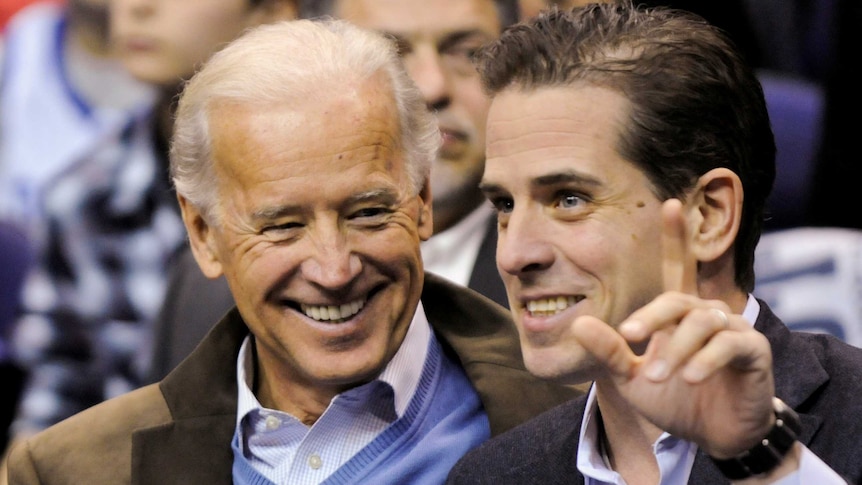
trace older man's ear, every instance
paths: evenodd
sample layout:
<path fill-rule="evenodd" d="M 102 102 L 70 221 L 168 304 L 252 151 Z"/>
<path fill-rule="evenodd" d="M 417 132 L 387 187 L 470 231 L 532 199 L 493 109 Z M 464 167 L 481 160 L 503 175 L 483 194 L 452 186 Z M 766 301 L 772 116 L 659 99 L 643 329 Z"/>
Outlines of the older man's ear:
<path fill-rule="evenodd" d="M 199 209 L 182 196 L 178 194 L 178 200 L 180 207 L 183 221 L 187 230 L 191 249 L 197 263 L 204 275 L 212 279 L 220 277 L 224 272 L 221 263 L 218 259 L 215 244 L 212 233 L 212 228 Z"/>
<path fill-rule="evenodd" d="M 428 240 L 433 234 L 433 222 L 432 199 L 430 184 L 430 179 L 425 184 L 423 188 L 418 195 L 420 201 L 420 205 L 417 223 L 419 232 L 420 239 L 423 241 Z"/>

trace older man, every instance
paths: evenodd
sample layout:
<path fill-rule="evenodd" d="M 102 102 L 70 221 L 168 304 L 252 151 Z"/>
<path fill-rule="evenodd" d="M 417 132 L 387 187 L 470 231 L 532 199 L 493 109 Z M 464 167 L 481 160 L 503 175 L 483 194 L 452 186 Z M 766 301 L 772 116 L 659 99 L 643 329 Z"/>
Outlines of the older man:
<path fill-rule="evenodd" d="M 518 19 L 518 0 L 315 0 L 298 2 L 300 17 L 331 16 L 348 20 L 357 25 L 382 32 L 395 38 L 409 74 L 419 88 L 427 105 L 437 116 L 444 140 L 432 164 L 431 187 L 433 194 L 433 236 L 421 245 L 426 270 L 475 290 L 502 305 L 507 306 L 505 291 L 494 262 L 496 239 L 496 218 L 477 187 L 484 166 L 485 122 L 489 101 L 482 89 L 478 74 L 470 61 L 470 56 L 480 45 L 497 37 L 502 29 Z M 203 277 L 190 254 L 181 254 L 173 270 L 167 299 L 158 320 L 158 333 L 152 363 L 152 381 L 161 378 L 190 352 L 216 320 L 234 304 L 224 279 L 209 280 Z"/>

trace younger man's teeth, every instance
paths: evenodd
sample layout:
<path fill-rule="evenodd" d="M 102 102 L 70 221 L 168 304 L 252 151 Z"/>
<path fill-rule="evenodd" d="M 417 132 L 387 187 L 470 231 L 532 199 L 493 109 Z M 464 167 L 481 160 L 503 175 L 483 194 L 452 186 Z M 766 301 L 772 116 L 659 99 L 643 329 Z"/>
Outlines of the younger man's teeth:
<path fill-rule="evenodd" d="M 302 311 L 308 316 L 319 321 L 339 321 L 348 319 L 360 311 L 363 307 L 365 303 L 365 298 L 341 305 L 313 305 L 301 304 Z"/>
<path fill-rule="evenodd" d="M 575 305 L 579 299 L 574 296 L 560 296 L 557 297 L 531 301 L 527 303 L 527 310 L 531 313 L 553 314 L 564 310 L 570 306 Z"/>

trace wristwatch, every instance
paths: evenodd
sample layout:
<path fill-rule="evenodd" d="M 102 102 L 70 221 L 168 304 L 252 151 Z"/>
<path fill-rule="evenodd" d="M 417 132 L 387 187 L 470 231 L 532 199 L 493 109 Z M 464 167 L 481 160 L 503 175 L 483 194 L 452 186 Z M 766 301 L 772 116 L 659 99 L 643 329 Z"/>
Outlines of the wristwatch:
<path fill-rule="evenodd" d="M 794 444 L 801 431 L 801 423 L 796 412 L 779 399 L 773 396 L 773 407 L 776 418 L 775 423 L 764 439 L 752 448 L 733 458 L 720 460 L 713 458 L 714 462 L 726 478 L 733 480 L 739 480 L 770 472 L 777 467 Z"/>

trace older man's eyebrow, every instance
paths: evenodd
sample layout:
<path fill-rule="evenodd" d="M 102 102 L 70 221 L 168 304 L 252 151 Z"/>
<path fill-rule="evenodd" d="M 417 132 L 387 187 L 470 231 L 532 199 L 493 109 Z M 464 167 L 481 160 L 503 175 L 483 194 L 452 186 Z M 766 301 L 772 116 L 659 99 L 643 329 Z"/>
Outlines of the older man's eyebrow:
<path fill-rule="evenodd" d="M 377 202 L 389 206 L 397 204 L 400 200 L 398 191 L 391 188 L 379 188 L 352 194 L 343 200 L 342 205 L 346 206 L 370 202 Z M 282 205 L 267 207 L 259 210 L 252 213 L 252 219 L 259 221 L 274 220 L 285 217 L 296 215 L 308 210 L 297 204 Z"/>
<path fill-rule="evenodd" d="M 281 218 L 298 214 L 302 212 L 302 208 L 297 205 L 278 205 L 280 206 L 267 207 L 252 213 L 252 220 L 259 221 L 275 220 Z"/>
<path fill-rule="evenodd" d="M 379 188 L 353 194 L 345 200 L 347 204 L 364 203 L 362 202 L 377 201 L 389 205 L 396 204 L 400 199 L 400 193 L 392 188 L 385 187 L 387 188 Z"/>

